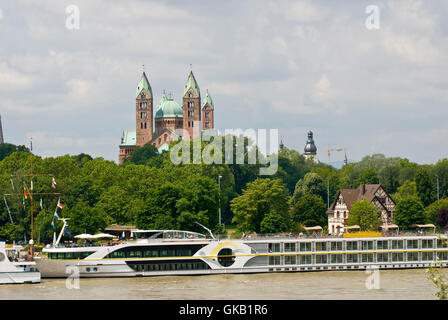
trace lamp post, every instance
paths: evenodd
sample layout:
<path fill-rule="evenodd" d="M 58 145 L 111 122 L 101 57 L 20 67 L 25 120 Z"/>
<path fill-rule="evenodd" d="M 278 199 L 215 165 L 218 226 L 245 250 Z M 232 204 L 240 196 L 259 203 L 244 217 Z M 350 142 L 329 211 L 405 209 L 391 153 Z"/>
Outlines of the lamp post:
<path fill-rule="evenodd" d="M 437 179 L 437 200 L 439 200 L 439 177 L 437 174 L 435 175 Z"/>
<path fill-rule="evenodd" d="M 218 197 L 219 205 L 219 225 L 221 225 L 221 212 L 220 197 L 221 186 L 220 181 L 222 177 L 221 175 L 219 176 L 218 177 L 219 193 L 219 199 Z"/>

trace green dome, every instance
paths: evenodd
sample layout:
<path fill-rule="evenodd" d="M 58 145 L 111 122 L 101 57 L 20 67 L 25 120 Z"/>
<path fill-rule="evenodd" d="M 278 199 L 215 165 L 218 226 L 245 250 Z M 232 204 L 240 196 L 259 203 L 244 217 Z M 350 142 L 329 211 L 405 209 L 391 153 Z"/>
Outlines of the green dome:
<path fill-rule="evenodd" d="M 163 118 L 174 117 L 178 117 L 182 118 L 183 116 L 183 111 L 181 106 L 176 102 L 172 99 L 167 98 L 165 94 L 164 94 L 161 99 L 160 104 L 156 112 L 155 118 Z"/>

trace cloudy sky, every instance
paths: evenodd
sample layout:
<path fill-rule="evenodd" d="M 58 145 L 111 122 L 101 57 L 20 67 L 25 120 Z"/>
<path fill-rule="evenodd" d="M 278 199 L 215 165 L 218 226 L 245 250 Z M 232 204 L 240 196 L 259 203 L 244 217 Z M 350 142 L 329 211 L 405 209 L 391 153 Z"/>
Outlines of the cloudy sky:
<path fill-rule="evenodd" d="M 235 128 L 278 128 L 285 146 L 303 151 L 307 130 L 313 130 L 320 160 L 327 161 L 326 148 L 344 147 L 350 159 L 359 160 L 365 155 L 375 153 L 404 157 L 419 163 L 432 163 L 447 157 L 448 143 L 448 4 L 445 0 L 425 1 L 410 0 L 376 1 L 301 1 L 273 0 L 222 1 L 64 0 L 18 0 L 0 2 L 0 108 L 5 141 L 16 144 L 28 144 L 28 138 L 33 137 L 34 151 L 43 157 L 82 153 L 117 161 L 121 132 L 135 128 L 135 91 L 144 63 L 157 103 L 164 89 L 180 101 L 191 64 L 203 95 L 208 88 L 215 104 L 215 125 L 218 129 Z M 370 4 L 379 8 L 379 29 L 368 29 L 365 24 L 372 12 L 365 13 Z M 72 13 L 65 10 L 73 4 L 79 9 L 79 29 L 68 29 L 66 24 Z M 333 161 L 343 160 L 343 152 L 332 154 Z"/>

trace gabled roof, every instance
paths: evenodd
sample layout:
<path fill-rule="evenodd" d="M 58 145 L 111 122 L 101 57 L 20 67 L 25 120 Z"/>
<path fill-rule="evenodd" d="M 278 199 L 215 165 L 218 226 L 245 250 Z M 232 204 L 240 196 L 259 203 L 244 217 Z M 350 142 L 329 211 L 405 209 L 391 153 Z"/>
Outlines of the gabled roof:
<path fill-rule="evenodd" d="M 141 79 L 137 87 L 136 92 L 136 97 L 138 97 L 142 90 L 145 89 L 148 93 L 151 99 L 153 96 L 152 90 L 146 75 L 144 71 L 141 78 Z"/>
<path fill-rule="evenodd" d="M 200 96 L 200 90 L 196 80 L 194 76 L 192 70 L 189 75 L 186 83 L 184 89 L 184 97 L 188 90 L 192 89 L 199 98 Z"/>
<path fill-rule="evenodd" d="M 209 94 L 208 90 L 207 88 L 206 95 L 202 104 L 202 108 L 203 108 L 207 105 L 209 105 L 212 110 L 214 110 L 214 107 L 212 99 L 210 95 Z"/>
<path fill-rule="evenodd" d="M 327 211 L 327 213 L 334 211 L 337 201 L 341 194 L 343 199 L 346 205 L 348 210 L 350 210 L 352 206 L 356 201 L 361 200 L 366 200 L 371 201 L 375 198 L 375 194 L 381 186 L 380 184 L 365 184 L 360 186 L 356 189 L 342 189 L 339 191 L 335 201 L 332 204 Z"/>

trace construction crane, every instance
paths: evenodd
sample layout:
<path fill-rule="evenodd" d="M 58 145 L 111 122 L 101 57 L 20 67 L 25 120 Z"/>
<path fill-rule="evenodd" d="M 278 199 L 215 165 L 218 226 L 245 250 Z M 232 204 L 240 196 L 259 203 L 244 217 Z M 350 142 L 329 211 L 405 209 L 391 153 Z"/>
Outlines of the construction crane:
<path fill-rule="evenodd" d="M 341 148 L 330 148 L 330 145 L 328 145 L 328 165 L 330 165 L 330 157 L 331 151 L 342 151 L 345 149 Z"/>

